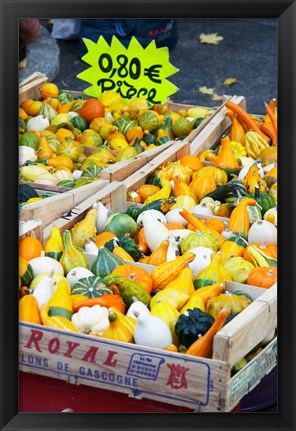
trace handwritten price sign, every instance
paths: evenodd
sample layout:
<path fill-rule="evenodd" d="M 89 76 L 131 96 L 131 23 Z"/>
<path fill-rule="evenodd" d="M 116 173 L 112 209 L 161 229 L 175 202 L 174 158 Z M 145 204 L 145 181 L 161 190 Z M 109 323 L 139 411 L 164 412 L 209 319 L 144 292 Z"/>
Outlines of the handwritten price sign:
<path fill-rule="evenodd" d="M 95 43 L 88 39 L 83 39 L 88 51 L 82 58 L 91 67 L 80 73 L 77 77 L 92 84 L 83 92 L 87 95 L 93 97 L 99 97 L 105 90 L 113 90 L 117 92 L 124 98 L 129 99 L 133 97 L 139 97 L 148 99 L 152 103 L 166 103 L 168 97 L 179 89 L 166 79 L 178 71 L 169 61 L 169 52 L 168 48 L 157 48 L 154 40 L 144 49 L 134 36 L 131 40 L 128 47 L 126 49 L 114 35 L 112 39 L 110 47 L 101 35 L 97 43 Z"/>

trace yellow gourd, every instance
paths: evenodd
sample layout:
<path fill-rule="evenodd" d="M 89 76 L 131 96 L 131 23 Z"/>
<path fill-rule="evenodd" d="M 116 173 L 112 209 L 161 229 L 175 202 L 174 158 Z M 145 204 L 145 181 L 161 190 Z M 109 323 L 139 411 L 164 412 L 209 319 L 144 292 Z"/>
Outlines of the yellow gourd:
<path fill-rule="evenodd" d="M 165 262 L 166 262 L 167 251 L 169 246 L 169 241 L 167 240 L 163 240 L 160 244 L 158 248 L 154 250 L 147 260 L 147 264 L 157 266 Z"/>
<path fill-rule="evenodd" d="M 251 198 L 243 198 L 236 207 L 235 207 L 230 216 L 229 224 L 228 229 L 236 235 L 239 236 L 243 236 L 247 240 L 250 224 L 250 219 L 248 211 L 246 206 L 252 206 L 256 205 L 256 200 Z"/>
<path fill-rule="evenodd" d="M 167 288 L 173 288 L 183 292 L 188 295 L 191 296 L 195 291 L 194 285 L 193 282 L 193 271 L 188 267 L 183 268 L 177 278 L 170 282 L 166 287 Z"/>
<path fill-rule="evenodd" d="M 201 287 L 210 285 L 216 283 L 223 283 L 227 280 L 232 281 L 232 277 L 227 271 L 222 264 L 222 259 L 221 255 L 217 253 L 213 253 L 210 257 L 212 262 L 200 272 L 197 276 L 195 280 L 194 284 L 197 289 Z"/>
<path fill-rule="evenodd" d="M 60 230 L 57 226 L 53 226 L 51 229 L 50 237 L 49 238 L 46 242 L 44 247 L 45 253 L 45 255 L 53 258 L 59 261 L 61 257 L 64 250 L 64 248 L 62 238 L 60 231 Z"/>
<path fill-rule="evenodd" d="M 225 170 L 227 174 L 229 179 L 230 179 L 232 174 L 237 174 L 239 170 L 239 165 L 237 160 L 233 154 L 231 148 L 230 140 L 228 136 L 224 136 L 221 140 L 221 147 L 222 149 L 220 153 L 214 163 L 214 166 L 221 169 Z"/>
<path fill-rule="evenodd" d="M 84 253 L 80 250 L 73 244 L 72 239 L 71 233 L 69 230 L 65 230 L 62 235 L 64 250 L 62 255 L 60 259 L 60 262 L 62 265 L 66 274 L 72 269 L 76 267 L 81 267 L 88 268 L 88 260 Z"/>
<path fill-rule="evenodd" d="M 109 320 L 110 324 L 108 328 L 103 332 L 102 337 L 103 338 L 119 341 L 126 342 L 128 343 L 133 341 L 134 334 L 136 325 L 136 321 L 133 317 L 126 316 L 114 307 L 109 307 Z"/>

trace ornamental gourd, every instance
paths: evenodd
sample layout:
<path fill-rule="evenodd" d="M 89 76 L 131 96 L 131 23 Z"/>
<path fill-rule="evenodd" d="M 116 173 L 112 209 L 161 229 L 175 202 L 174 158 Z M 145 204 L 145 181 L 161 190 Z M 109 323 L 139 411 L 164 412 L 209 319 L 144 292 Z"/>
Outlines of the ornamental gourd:
<path fill-rule="evenodd" d="M 91 269 L 93 273 L 97 276 L 102 277 L 104 277 L 112 272 L 116 266 L 124 264 L 124 260 L 118 256 L 109 251 L 107 247 L 103 246 L 98 249 L 98 253 L 96 258 L 93 264 Z"/>
<path fill-rule="evenodd" d="M 24 295 L 19 301 L 19 320 L 22 321 L 32 323 L 39 325 L 42 323 L 41 320 L 38 303 L 36 297 L 30 294 L 26 295 Z"/>
<path fill-rule="evenodd" d="M 228 136 L 223 136 L 221 140 L 221 151 L 214 163 L 214 166 L 224 170 L 227 174 L 229 180 L 230 179 L 232 174 L 237 174 L 239 169 L 239 165 L 237 160 L 235 156 L 233 155 L 231 147 L 230 140 Z"/>
<path fill-rule="evenodd" d="M 254 265 L 251 262 L 244 260 L 244 258 L 240 256 L 236 256 L 231 258 L 224 263 L 224 267 L 228 272 L 231 276 L 233 281 L 239 283 L 246 283 L 249 273 L 254 269 Z"/>
<path fill-rule="evenodd" d="M 77 328 L 78 331 L 84 334 L 89 334 L 99 336 L 101 336 L 104 332 L 109 326 L 109 321 L 108 317 L 109 313 L 108 308 L 97 305 L 92 306 L 94 307 L 84 307 L 80 308 L 78 312 L 73 315 L 71 320 L 73 325 Z"/>
<path fill-rule="evenodd" d="M 207 332 L 214 323 L 214 318 L 208 313 L 199 309 L 198 307 L 193 309 L 188 309 L 185 313 L 181 314 L 176 323 L 175 330 L 176 334 L 178 337 L 179 343 L 183 345 L 188 348 L 196 340 Z"/>
<path fill-rule="evenodd" d="M 76 267 L 81 267 L 88 268 L 89 263 L 87 258 L 83 252 L 73 244 L 71 232 L 69 230 L 65 230 L 62 234 L 63 243 L 64 249 L 63 253 L 60 259 L 60 263 L 63 267 L 66 274 L 72 269 Z"/>
<path fill-rule="evenodd" d="M 244 141 L 245 133 L 244 129 L 238 120 L 236 116 L 232 110 L 228 109 L 226 111 L 226 115 L 230 118 L 231 122 L 230 135 L 230 140 L 233 141 L 240 142 L 238 143 L 244 144 Z"/>
<path fill-rule="evenodd" d="M 220 249 L 221 253 L 222 259 L 221 261 L 223 265 L 230 259 L 238 256 L 242 257 L 246 246 L 247 245 L 245 240 L 240 237 L 240 236 L 233 235 L 223 243 Z"/>
<path fill-rule="evenodd" d="M 60 230 L 57 226 L 53 226 L 51 229 L 50 236 L 48 240 L 46 242 L 44 248 L 46 257 L 47 256 L 53 258 L 59 261 L 61 257 L 64 250 L 63 242 L 62 237 Z"/>
<path fill-rule="evenodd" d="M 202 247 L 207 248 L 213 250 L 213 252 L 217 252 L 219 249 L 219 243 L 215 237 L 211 232 L 207 231 L 196 231 L 198 232 L 193 232 L 188 235 L 187 237 L 182 239 L 181 242 L 181 253 L 183 254 L 188 251 L 192 250 L 198 247 Z"/>
<path fill-rule="evenodd" d="M 115 307 L 110 307 L 108 315 L 109 323 L 108 327 L 101 336 L 102 338 L 129 343 L 133 341 L 136 324 L 135 318 L 127 316 L 122 313 Z"/>
<path fill-rule="evenodd" d="M 151 315 L 157 316 L 167 324 L 171 332 L 173 343 L 173 344 L 178 345 L 178 338 L 175 332 L 175 326 L 180 314 L 171 304 L 164 302 L 158 302 L 154 304 L 154 305 L 151 309 Z"/>
<path fill-rule="evenodd" d="M 260 134 L 255 131 L 251 130 L 250 130 L 245 134 L 244 145 L 245 147 L 249 156 L 255 159 L 259 158 L 260 154 L 264 149 L 269 147 L 268 143 Z"/>
<path fill-rule="evenodd" d="M 80 247 L 84 247 L 86 243 L 86 238 L 92 237 L 96 237 L 96 228 L 97 212 L 97 208 L 92 208 L 86 215 L 83 220 L 75 224 L 71 230 L 71 234 L 72 240 L 74 245 Z"/>
<path fill-rule="evenodd" d="M 275 267 L 257 267 L 252 270 L 249 274 L 247 280 L 247 284 L 250 285 L 268 289 L 269 288 L 274 285 L 277 281 L 277 268 Z"/>
<path fill-rule="evenodd" d="M 172 337 L 170 329 L 166 323 L 158 317 L 150 314 L 139 312 L 134 311 L 133 313 L 136 319 L 136 326 L 134 334 L 134 338 L 135 344 L 155 348 L 164 349 L 172 343 Z"/>
<path fill-rule="evenodd" d="M 88 276 L 81 278 L 74 283 L 76 284 L 73 285 L 71 293 L 76 295 L 78 294 L 86 296 L 88 298 L 93 298 L 100 297 L 106 293 L 112 294 L 112 289 L 102 284 L 101 278 L 93 275 L 90 276 Z"/>
<path fill-rule="evenodd" d="M 243 198 L 232 212 L 230 218 L 228 228 L 236 235 L 241 236 L 246 239 L 248 235 L 250 224 L 250 219 L 249 214 L 247 210 L 247 205 L 256 205 L 256 200 L 251 198 Z"/>
<path fill-rule="evenodd" d="M 211 256 L 211 263 L 200 272 L 196 277 L 194 283 L 196 289 L 213 284 L 218 283 L 223 283 L 227 280 L 232 281 L 232 277 L 224 267 L 221 262 L 222 258 L 220 254 L 214 252 Z"/>
<path fill-rule="evenodd" d="M 206 304 L 206 308 L 208 313 L 215 318 L 216 318 L 220 310 L 225 309 L 229 315 L 235 315 L 239 313 L 247 307 L 252 301 L 246 297 L 242 295 L 237 295 L 226 291 L 226 293 L 212 298 L 209 298 Z"/>
<path fill-rule="evenodd" d="M 126 278 L 139 284 L 149 293 L 151 292 L 153 286 L 152 279 L 150 275 L 144 268 L 131 264 L 125 264 L 116 267 L 112 272 L 112 274 L 116 274 L 124 276 Z"/>

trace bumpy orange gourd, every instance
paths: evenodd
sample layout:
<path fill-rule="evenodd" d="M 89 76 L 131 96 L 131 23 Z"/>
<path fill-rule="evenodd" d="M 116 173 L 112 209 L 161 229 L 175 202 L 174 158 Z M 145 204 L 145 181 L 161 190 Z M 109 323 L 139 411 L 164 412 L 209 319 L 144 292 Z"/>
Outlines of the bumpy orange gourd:
<path fill-rule="evenodd" d="M 163 263 L 156 268 L 151 272 L 151 275 L 153 283 L 153 290 L 160 290 L 164 289 L 167 285 L 179 275 L 180 271 L 186 267 L 186 263 L 192 262 L 195 258 L 195 254 L 191 252 L 187 252 L 182 255 L 171 261 Z"/>
<path fill-rule="evenodd" d="M 275 267 L 257 267 L 252 270 L 249 274 L 247 280 L 247 284 L 267 289 L 277 282 L 277 268 Z"/>

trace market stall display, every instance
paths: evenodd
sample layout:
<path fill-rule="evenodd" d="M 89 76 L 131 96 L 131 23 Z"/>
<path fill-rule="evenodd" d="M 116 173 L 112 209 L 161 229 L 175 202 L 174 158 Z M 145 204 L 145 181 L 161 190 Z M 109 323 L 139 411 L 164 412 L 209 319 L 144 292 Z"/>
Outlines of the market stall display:
<path fill-rule="evenodd" d="M 163 105 L 156 110 L 151 107 L 139 108 L 144 101 L 135 100 L 115 110 L 115 102 L 107 112 L 118 114 L 116 125 L 97 122 L 98 130 L 92 122 L 101 117 L 89 117 L 83 110 L 90 99 L 80 101 L 78 113 L 71 118 L 85 118 L 90 130 L 88 154 L 79 168 L 93 176 L 98 167 L 102 174 L 106 168 L 103 162 L 89 159 L 99 153 L 97 149 L 111 153 L 116 167 L 119 152 L 141 149 L 125 165 L 127 176 L 106 181 L 103 187 L 66 209 L 56 200 L 58 211 L 48 216 L 43 229 L 31 234 L 27 227 L 20 236 L 20 366 L 21 370 L 96 387 L 186 407 L 196 411 L 231 411 L 248 392 L 276 365 L 277 291 L 277 175 L 276 104 L 271 100 L 264 118 L 246 113 L 244 98 L 232 97 L 190 135 L 193 121 L 188 119 L 191 107 L 184 113 L 180 107 L 177 113 Z M 154 144 L 142 143 L 143 136 L 153 136 L 154 142 L 165 138 L 162 151 L 145 160 L 137 158 Z M 119 134 L 115 147 L 104 148 L 94 142 L 102 127 L 107 127 L 104 146 L 112 133 Z M 67 115 L 78 100 L 71 94 L 58 114 Z M 53 134 L 63 130 L 74 133 L 66 120 Z"/>

